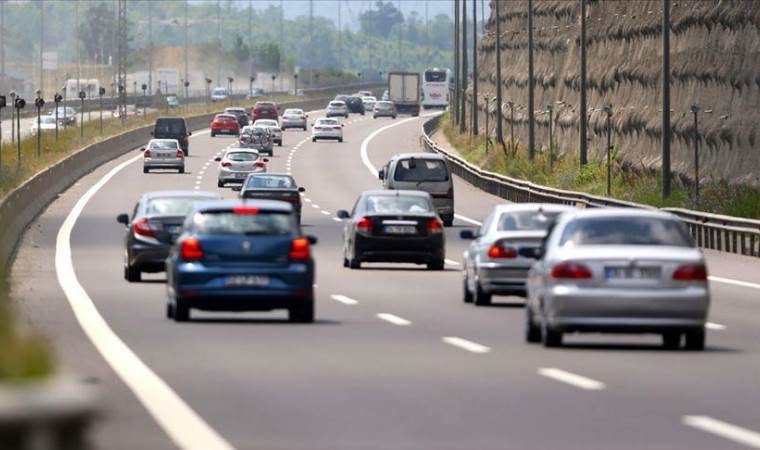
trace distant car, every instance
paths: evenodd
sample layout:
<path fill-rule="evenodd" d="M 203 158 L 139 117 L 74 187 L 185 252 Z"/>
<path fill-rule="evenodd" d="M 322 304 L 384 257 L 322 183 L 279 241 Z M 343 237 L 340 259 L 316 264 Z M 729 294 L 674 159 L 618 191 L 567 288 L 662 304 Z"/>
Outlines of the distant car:
<path fill-rule="evenodd" d="M 357 96 L 362 97 L 370 97 L 374 95 L 372 91 L 367 90 L 357 91 Z"/>
<path fill-rule="evenodd" d="M 317 240 L 313 237 L 303 235 L 294 215 L 292 206 L 286 202 L 257 200 L 228 200 L 219 202 L 198 203 L 185 222 L 183 232 L 174 245 L 167 260 L 167 316 L 179 322 L 190 320 L 190 309 L 221 311 L 267 311 L 286 308 L 290 322 L 314 322 L 314 263 L 310 248 Z"/>
<path fill-rule="evenodd" d="M 340 94 L 335 96 L 334 101 L 339 101 L 344 102 L 351 96 L 343 94 Z"/>
<path fill-rule="evenodd" d="M 529 272 L 526 311 L 526 341 L 541 342 L 548 347 L 560 346 L 565 333 L 588 332 L 654 333 L 662 335 L 662 345 L 667 348 L 679 348 L 684 335 L 686 349 L 703 350 L 705 345 L 705 327 L 710 301 L 707 271 L 703 254 L 696 246 L 678 217 L 664 212 L 629 208 L 596 208 L 566 213 L 561 216 L 536 256 L 540 257 Z"/>
<path fill-rule="evenodd" d="M 166 97 L 167 105 L 171 108 L 175 108 L 179 106 L 179 101 L 177 96 L 175 95 L 169 95 Z"/>
<path fill-rule="evenodd" d="M 292 176 L 284 174 L 264 173 L 255 173 L 248 176 L 243 184 L 239 194 L 240 198 L 249 199 L 277 200 L 287 202 L 292 205 L 299 224 L 301 223 L 301 215 L 302 205 L 300 193 L 305 192 L 305 188 L 298 186 Z"/>
<path fill-rule="evenodd" d="M 58 108 L 54 108 L 50 113 L 51 116 L 56 117 L 56 109 L 57 109 L 59 124 L 66 126 L 71 126 L 76 125 L 77 119 L 77 112 L 74 108 L 66 106 L 59 106 Z"/>
<path fill-rule="evenodd" d="M 374 106 L 377 100 L 374 96 L 363 96 L 361 98 L 364 108 L 365 111 L 373 111 Z"/>
<path fill-rule="evenodd" d="M 255 103 L 254 107 L 252 108 L 252 112 L 251 117 L 254 122 L 260 119 L 267 119 L 278 120 L 278 115 L 279 117 L 277 106 L 274 102 L 264 102 L 260 101 Z"/>
<path fill-rule="evenodd" d="M 394 120 L 397 116 L 397 112 L 393 103 L 389 101 L 378 101 L 374 104 L 373 113 L 373 118 L 384 117 L 392 117 Z"/>
<path fill-rule="evenodd" d="M 211 124 L 211 137 L 214 137 L 219 134 L 238 135 L 240 131 L 239 119 L 235 115 L 229 114 L 217 114 L 214 118 Z"/>
<path fill-rule="evenodd" d="M 443 270 L 445 258 L 445 241 L 443 224 L 434 209 L 430 195 L 420 191 L 402 191 L 372 190 L 363 192 L 356 202 L 352 214 L 345 210 L 338 211 L 338 217 L 345 220 L 343 239 L 343 266 L 355 269 L 360 268 L 363 262 L 400 262 L 420 264 L 426 264 L 429 270 Z"/>
<path fill-rule="evenodd" d="M 217 168 L 218 187 L 223 187 L 228 183 L 242 183 L 250 173 L 259 173 L 266 172 L 266 163 L 269 159 L 261 158 L 258 150 L 236 148 L 238 149 L 228 149 L 223 156 L 214 158 L 219 164 Z"/>
<path fill-rule="evenodd" d="M 267 119 L 259 119 L 254 122 L 254 127 L 263 127 L 267 128 L 270 132 L 274 143 L 277 143 L 278 146 L 282 146 L 283 139 L 282 132 L 277 120 Z"/>
<path fill-rule="evenodd" d="M 152 169 L 175 169 L 180 173 L 184 173 L 185 169 L 185 155 L 179 143 L 176 139 L 151 139 L 143 150 L 143 173 L 147 173 Z"/>
<path fill-rule="evenodd" d="M 286 109 L 283 114 L 281 118 L 281 127 L 283 131 L 290 128 L 302 128 L 305 132 L 307 129 L 307 123 L 308 115 L 301 109 Z"/>
<path fill-rule="evenodd" d="M 260 88 L 253 88 L 249 93 L 247 96 L 248 99 L 259 98 L 265 96 L 265 92 L 264 89 Z"/>
<path fill-rule="evenodd" d="M 199 191 L 157 191 L 143 194 L 135 206 L 131 220 L 127 213 L 117 215 L 117 221 L 128 228 L 125 236 L 124 277 L 127 281 L 136 282 L 141 280 L 142 272 L 161 272 L 165 270 L 165 261 L 169 253 L 169 249 L 174 240 L 181 232 L 186 215 L 192 211 L 194 203 L 200 201 L 220 200 L 222 197 L 218 194 Z"/>
<path fill-rule="evenodd" d="M 137 105 L 126 105 L 125 112 L 125 117 L 131 117 L 141 115 L 142 111 L 135 106 Z M 118 107 L 112 111 L 112 116 L 116 118 L 121 118 L 121 109 Z"/>
<path fill-rule="evenodd" d="M 214 88 L 211 94 L 211 101 L 214 102 L 226 101 L 229 97 L 229 94 L 226 88 L 221 87 L 218 87 Z"/>
<path fill-rule="evenodd" d="M 54 131 L 56 128 L 56 120 L 54 116 L 47 115 L 43 116 L 40 116 L 40 124 L 39 128 L 43 133 L 49 131 Z M 38 130 L 38 124 L 36 119 L 34 119 L 30 128 L 31 134 L 37 134 Z"/>
<path fill-rule="evenodd" d="M 226 107 L 223 112 L 225 114 L 229 114 L 233 115 L 237 118 L 239 125 L 241 128 L 250 124 L 250 119 L 247 112 L 245 108 L 239 107 Z"/>
<path fill-rule="evenodd" d="M 363 115 L 365 114 L 365 110 L 363 102 L 361 97 L 356 96 L 352 96 L 345 100 L 346 105 L 350 113 L 357 113 Z"/>
<path fill-rule="evenodd" d="M 347 105 L 343 101 L 333 100 L 328 103 L 325 114 L 326 117 L 332 117 L 339 116 L 347 118 L 349 114 Z"/>
<path fill-rule="evenodd" d="M 273 146 L 274 138 L 270 129 L 270 128 L 263 126 L 252 126 L 244 127 L 239 137 L 240 148 L 256 149 L 260 153 L 265 153 L 273 157 Z"/>
<path fill-rule="evenodd" d="M 312 128 L 312 142 L 323 139 L 338 140 L 338 142 L 343 142 L 343 125 L 334 119 L 326 118 L 321 118 L 316 120 Z"/>
<path fill-rule="evenodd" d="M 572 206 L 548 204 L 526 203 L 514 203 L 496 206 L 483 222 L 479 230 L 475 233 L 471 230 L 461 230 L 461 238 L 473 240 L 463 254 L 464 292 L 464 302 L 482 306 L 491 304 L 492 295 L 510 295 L 525 296 L 528 273 L 535 260 L 535 249 L 539 248 L 549 229 L 561 213 L 576 210 Z"/>
<path fill-rule="evenodd" d="M 184 118 L 178 117 L 160 117 L 156 119 L 153 131 L 151 133 L 152 137 L 158 139 L 176 139 L 179 143 L 185 154 L 185 156 L 189 156 L 189 137 L 193 134 L 188 129 Z"/>

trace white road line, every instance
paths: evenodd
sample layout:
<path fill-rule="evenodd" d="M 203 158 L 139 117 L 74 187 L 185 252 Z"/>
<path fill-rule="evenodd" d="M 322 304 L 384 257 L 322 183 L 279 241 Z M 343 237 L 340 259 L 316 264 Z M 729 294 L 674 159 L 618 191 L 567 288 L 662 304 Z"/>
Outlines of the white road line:
<path fill-rule="evenodd" d="M 412 324 L 412 322 L 406 319 L 400 317 L 393 314 L 387 313 L 378 313 L 376 316 L 380 319 L 388 322 L 395 325 L 400 326 L 408 326 Z"/>
<path fill-rule="evenodd" d="M 328 211 L 322 210 L 321 213 L 325 215 L 330 215 L 332 214 Z"/>
<path fill-rule="evenodd" d="M 460 214 L 456 214 L 455 212 L 455 218 L 471 224 L 473 225 L 480 226 L 482 225 L 482 222 L 478 221 L 462 215 Z"/>
<path fill-rule="evenodd" d="M 743 281 L 726 278 L 714 276 L 707 276 L 710 281 L 728 284 L 744 287 L 756 289 L 760 289 L 760 284 L 756 283 L 752 283 Z"/>
<path fill-rule="evenodd" d="M 89 201 L 109 180 L 130 164 L 140 159 L 143 155 L 138 155 L 114 167 L 94 185 L 79 199 L 66 218 L 58 232 L 56 243 L 55 265 L 58 281 L 81 327 L 104 359 L 131 390 L 172 441 L 181 449 L 233 449 L 231 445 L 205 422 L 171 387 L 147 366 L 115 333 L 98 311 L 91 298 L 79 282 L 73 265 L 71 243 L 71 234 L 78 218 Z"/>
<path fill-rule="evenodd" d="M 311 201 L 311 199 L 307 198 L 302 199 L 307 203 L 310 203 Z"/>
<path fill-rule="evenodd" d="M 334 217 L 333 220 L 337 222 L 342 222 L 342 219 L 338 218 L 339 217 Z"/>
<path fill-rule="evenodd" d="M 682 423 L 687 426 L 701 430 L 724 438 L 752 448 L 760 448 L 760 433 L 750 430 L 707 416 L 689 416 L 682 417 Z"/>
<path fill-rule="evenodd" d="M 449 259 L 445 259 L 445 263 L 447 264 L 454 265 L 460 265 L 460 263 L 456 261 Z"/>
<path fill-rule="evenodd" d="M 354 305 L 358 304 L 358 301 L 343 295 L 331 295 L 331 298 L 334 300 L 347 305 Z"/>
<path fill-rule="evenodd" d="M 604 390 L 605 384 L 599 381 L 559 369 L 555 368 L 538 368 L 538 374 L 582 389 L 591 390 Z"/>
<path fill-rule="evenodd" d="M 708 322 L 705 324 L 705 328 L 712 330 L 716 330 L 720 331 L 721 330 L 725 330 L 727 327 L 724 325 L 712 322 Z"/>
<path fill-rule="evenodd" d="M 465 350 L 473 353 L 477 353 L 481 354 L 490 352 L 490 348 L 486 346 L 458 337 L 443 337 L 442 340 L 443 342 Z"/>
<path fill-rule="evenodd" d="M 312 203 L 311 207 L 312 206 L 314 208 L 319 209 L 320 207 L 319 205 Z"/>

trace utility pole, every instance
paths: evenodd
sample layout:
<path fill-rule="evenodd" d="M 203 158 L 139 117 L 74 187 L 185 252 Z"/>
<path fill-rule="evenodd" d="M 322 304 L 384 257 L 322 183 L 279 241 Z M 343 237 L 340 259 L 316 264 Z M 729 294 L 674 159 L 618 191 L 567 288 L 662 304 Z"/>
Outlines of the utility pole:
<path fill-rule="evenodd" d="M 314 59 L 313 22 L 313 15 L 314 11 L 313 0 L 309 0 L 309 69 L 310 67 L 309 76 L 309 86 L 313 88 L 314 63 Z M 297 90 L 295 93 L 297 94 Z"/>
<path fill-rule="evenodd" d="M 499 5 L 501 0 L 495 0 L 495 18 L 496 46 L 496 92 L 497 114 L 497 126 L 496 130 L 497 136 L 497 140 L 503 147 L 504 143 L 503 136 L 502 99 L 501 61 L 501 42 L 500 21 L 499 17 L 500 9 Z"/>
<path fill-rule="evenodd" d="M 188 105 L 189 91 L 189 76 L 188 53 L 188 0 L 185 0 L 184 5 L 184 71 L 185 73 L 184 77 L 185 97 L 185 104 Z"/>
<path fill-rule="evenodd" d="M 372 12 L 372 1 L 370 0 L 369 4 L 368 15 L 369 28 L 368 39 L 368 69 L 370 74 L 373 72 L 372 67 L 372 37 L 373 33 Z"/>
<path fill-rule="evenodd" d="M 252 0 L 249 0 L 248 9 L 248 35 L 249 65 L 248 69 L 250 73 L 249 75 L 253 76 L 253 42 L 252 19 L 252 10 L 253 12 Z M 252 89 L 249 89 L 249 94 L 251 94 Z M 282 42 L 280 39 L 280 43 Z"/>
<path fill-rule="evenodd" d="M 39 69 L 40 71 L 39 86 L 38 90 L 43 91 L 44 87 L 44 65 L 43 60 L 44 38 L 44 0 L 39 0 L 40 16 L 40 30 L 39 53 Z M 38 135 L 40 131 L 38 127 Z M 42 92 L 40 98 L 43 94 Z"/>
<path fill-rule="evenodd" d="M 342 20 L 341 16 L 342 4 L 341 0 L 338 0 L 338 43 L 339 45 L 337 57 L 338 57 L 338 70 L 342 72 Z"/>
<path fill-rule="evenodd" d="M 464 133 L 466 126 L 466 93 L 468 82 L 467 78 L 468 74 L 467 47 L 467 0 L 462 0 L 462 14 L 461 18 L 462 26 L 462 79 L 461 105 L 459 129 L 460 133 Z"/>
<path fill-rule="evenodd" d="M 402 22 L 399 23 L 398 38 L 398 64 L 401 65 L 402 59 L 402 43 L 403 21 L 403 16 L 401 4 L 401 0 L 397 0 L 397 8 L 402 18 Z"/>
<path fill-rule="evenodd" d="M 478 85 L 477 62 L 477 47 L 478 43 L 477 34 L 477 0 L 472 0 L 473 24 L 472 34 L 473 40 L 473 48 L 472 52 L 473 56 L 473 73 L 472 118 L 472 124 L 471 135 L 478 135 Z"/>
<path fill-rule="evenodd" d="M 221 9 L 220 0 L 217 0 L 217 42 L 219 51 L 217 53 L 217 75 L 216 79 L 219 86 L 222 81 L 222 45 L 221 22 Z"/>
<path fill-rule="evenodd" d="M 459 0 L 454 0 L 453 6 L 454 8 L 454 68 L 455 88 L 452 96 L 450 97 L 449 102 L 450 106 L 453 105 L 452 112 L 450 113 L 455 124 L 459 124 L 459 104 L 461 80 L 460 62 L 459 17 Z"/>
<path fill-rule="evenodd" d="M 127 27 L 127 13 L 126 8 L 127 4 L 127 0 L 118 0 L 118 62 L 117 67 L 118 79 L 117 79 L 119 94 L 119 108 L 122 124 L 124 124 L 126 119 L 126 104 L 127 100 L 126 77 Z"/>
<path fill-rule="evenodd" d="M 699 163 L 699 141 L 698 114 L 700 110 L 699 105 L 693 104 L 690 109 L 693 115 L 694 121 L 694 181 L 695 185 L 694 196 L 694 207 L 695 209 L 699 208 L 700 200 L 700 192 L 699 190 L 700 186 Z"/>
<path fill-rule="evenodd" d="M 528 47 L 529 55 L 528 60 L 529 64 L 528 85 L 529 92 L 528 93 L 528 112 L 529 116 L 528 121 L 529 134 L 528 139 L 528 151 L 529 159 L 533 160 L 535 156 L 535 127 L 534 118 L 535 114 L 534 107 L 534 72 L 533 49 L 533 0 L 528 0 Z"/>
<path fill-rule="evenodd" d="M 284 9 L 283 0 L 280 0 L 279 23 L 280 47 L 280 56 L 278 62 L 278 67 L 280 82 L 280 91 L 284 91 L 283 82 L 284 77 L 282 73 L 283 71 L 283 65 L 282 63 L 284 55 L 284 36 L 283 31 L 284 13 Z"/>
<path fill-rule="evenodd" d="M 430 51 L 430 32 L 429 27 L 428 4 L 428 0 L 425 0 L 425 37 L 427 57 L 426 60 L 426 65 L 429 65 L 431 56 Z"/>
<path fill-rule="evenodd" d="M 81 67 L 81 40 L 79 20 L 79 0 L 75 0 L 75 25 L 76 47 L 77 58 L 76 71 L 77 82 L 76 83 L 76 91 L 80 93 L 80 79 L 81 75 L 80 71 Z"/>
<path fill-rule="evenodd" d="M 4 10 L 5 0 L 1 0 L 0 3 L 0 79 L 4 80 L 6 75 L 5 66 L 5 44 L 4 21 Z"/>
<path fill-rule="evenodd" d="M 662 183 L 662 193 L 663 199 L 667 199 L 670 195 L 671 191 L 671 170 L 670 137 L 671 133 L 670 124 L 670 47 L 669 43 L 670 25 L 670 0 L 663 0 L 663 21 L 662 25 L 663 43 L 663 83 L 662 88 L 663 92 L 662 103 Z"/>
<path fill-rule="evenodd" d="M 148 2 L 148 90 L 152 95 L 154 92 L 152 88 L 153 75 L 154 55 L 154 49 L 152 35 L 152 22 L 153 2 Z"/>
<path fill-rule="evenodd" d="M 587 148 L 588 142 L 588 125 L 587 96 L 586 87 L 587 89 L 587 81 L 586 77 L 587 73 L 586 30 L 586 0 L 579 0 L 580 6 L 580 100 L 580 119 L 579 123 L 580 127 L 580 166 L 583 167 L 588 163 L 588 152 Z"/>

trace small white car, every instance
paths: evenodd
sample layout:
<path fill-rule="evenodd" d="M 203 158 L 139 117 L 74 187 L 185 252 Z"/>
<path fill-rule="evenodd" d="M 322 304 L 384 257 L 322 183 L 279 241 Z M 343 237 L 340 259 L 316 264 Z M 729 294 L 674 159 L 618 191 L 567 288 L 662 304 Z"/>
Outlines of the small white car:
<path fill-rule="evenodd" d="M 46 115 L 40 117 L 40 124 L 39 129 L 43 132 L 55 130 L 56 126 L 56 121 L 54 116 Z M 34 120 L 30 128 L 31 134 L 36 134 L 38 131 L 38 125 L 36 120 Z"/>
<path fill-rule="evenodd" d="M 270 132 L 274 143 L 281 147 L 282 145 L 282 130 L 277 121 L 272 119 L 259 119 L 254 122 L 253 127 L 263 127 L 267 128 Z"/>
<path fill-rule="evenodd" d="M 222 87 L 217 87 L 215 88 L 214 88 L 211 94 L 211 98 L 212 102 L 222 101 L 226 101 L 228 99 L 229 95 L 227 89 Z"/>
<path fill-rule="evenodd" d="M 185 170 L 185 155 L 177 139 L 151 139 L 145 147 L 141 149 L 143 152 L 143 173 L 147 173 L 152 169 L 174 169 L 183 174 Z"/>
<path fill-rule="evenodd" d="M 347 105 L 344 101 L 334 100 L 335 101 L 330 101 L 326 109 L 326 117 L 340 116 L 348 118 L 349 112 Z"/>
<path fill-rule="evenodd" d="M 376 97 L 372 96 L 362 96 L 362 101 L 365 111 L 369 112 L 373 110 L 374 106 L 377 101 Z"/>
<path fill-rule="evenodd" d="M 322 139 L 327 139 L 336 140 L 339 142 L 343 142 L 343 124 L 334 119 L 328 118 L 320 118 L 315 121 L 312 127 L 312 142 Z"/>
<path fill-rule="evenodd" d="M 284 130 L 290 128 L 300 128 L 306 131 L 307 129 L 307 123 L 308 115 L 301 109 L 286 109 L 283 114 L 281 118 L 281 129 Z"/>
<path fill-rule="evenodd" d="M 259 151 L 253 149 L 233 148 L 226 151 L 222 157 L 214 158 L 219 164 L 217 169 L 218 181 L 218 187 L 224 187 L 226 183 L 242 183 L 250 173 L 262 173 L 267 171 L 266 164 L 269 160 L 265 158 L 260 157 Z"/>

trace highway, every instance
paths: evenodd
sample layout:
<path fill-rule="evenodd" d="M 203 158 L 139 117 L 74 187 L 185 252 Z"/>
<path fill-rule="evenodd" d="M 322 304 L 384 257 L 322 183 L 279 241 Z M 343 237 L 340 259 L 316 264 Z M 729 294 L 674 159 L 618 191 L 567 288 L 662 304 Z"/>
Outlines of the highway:
<path fill-rule="evenodd" d="M 144 275 L 145 282 L 128 284 L 122 277 L 123 227 L 115 221 L 116 214 L 131 211 L 141 192 L 168 189 L 217 190 L 214 157 L 235 139 L 193 132 L 186 173 L 142 173 L 138 150 L 98 168 L 60 196 L 31 226 L 22 243 L 12 273 L 14 305 L 20 319 L 51 338 L 64 371 L 101 387 L 103 417 L 91 433 L 97 449 L 229 448 L 278 450 L 325 449 L 483 450 L 494 449 L 725 449 L 760 448 L 760 260 L 708 252 L 712 302 L 706 352 L 663 351 L 659 336 L 567 335 L 565 347 L 550 349 L 524 343 L 524 310 L 520 298 L 497 298 L 495 306 L 478 308 L 462 302 L 461 255 L 467 243 L 458 237 L 461 228 L 478 224 L 500 200 L 455 179 L 456 225 L 447 229 L 447 270 L 435 273 L 413 265 L 368 264 L 360 271 L 342 268 L 341 223 L 335 216 L 337 209 L 350 209 L 360 191 L 380 187 L 374 171 L 395 153 L 418 150 L 423 117 L 392 120 L 353 115 L 346 120 L 345 143 L 311 142 L 309 132 L 288 130 L 270 163 L 269 172 L 290 172 L 307 190 L 304 194 L 304 232 L 319 237 L 315 250 L 317 273 L 317 322 L 308 325 L 287 323 L 285 312 L 254 314 L 192 312 L 194 321 L 180 325 L 165 318 L 164 274 Z M 236 194 L 224 188 L 226 198 Z"/>

